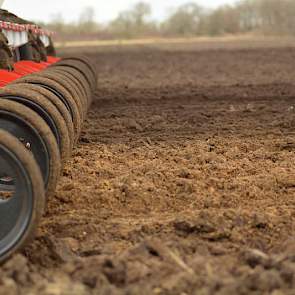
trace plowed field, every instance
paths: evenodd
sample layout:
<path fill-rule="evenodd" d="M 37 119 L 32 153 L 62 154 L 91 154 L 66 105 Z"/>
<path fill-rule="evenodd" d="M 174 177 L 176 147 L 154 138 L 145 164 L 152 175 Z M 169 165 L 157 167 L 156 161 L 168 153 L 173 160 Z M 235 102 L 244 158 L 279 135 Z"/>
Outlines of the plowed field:
<path fill-rule="evenodd" d="M 34 242 L 0 268 L 0 295 L 28 294 L 37 295 L 136 294 L 144 295 L 157 294 L 294 294 L 295 281 L 295 51 L 293 47 L 229 46 L 199 48 L 190 44 L 189 48 L 128 47 L 98 50 L 88 53 L 98 68 L 99 86 L 79 143 L 63 173 L 56 195 L 48 202 L 48 210 Z"/>

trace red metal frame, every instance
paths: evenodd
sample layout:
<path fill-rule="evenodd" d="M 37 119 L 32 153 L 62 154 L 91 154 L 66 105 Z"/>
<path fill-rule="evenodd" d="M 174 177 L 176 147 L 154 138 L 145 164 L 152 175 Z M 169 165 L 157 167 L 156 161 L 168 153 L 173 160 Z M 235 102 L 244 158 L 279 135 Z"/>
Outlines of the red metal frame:
<path fill-rule="evenodd" d="M 0 87 L 3 87 L 17 79 L 21 78 L 23 76 L 41 71 L 45 69 L 49 66 L 59 61 L 60 59 L 55 57 L 49 56 L 48 55 L 47 62 L 35 63 L 37 62 L 29 61 L 20 61 L 14 64 L 14 71 L 0 70 Z"/>

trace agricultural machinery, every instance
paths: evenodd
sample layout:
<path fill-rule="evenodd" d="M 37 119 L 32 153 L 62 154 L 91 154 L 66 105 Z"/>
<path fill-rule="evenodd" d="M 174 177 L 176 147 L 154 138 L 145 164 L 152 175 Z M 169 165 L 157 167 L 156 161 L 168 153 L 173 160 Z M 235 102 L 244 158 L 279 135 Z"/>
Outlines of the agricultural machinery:
<path fill-rule="evenodd" d="M 64 59 L 56 58 L 52 39 L 52 33 L 5 10 L 0 9 L 0 259 L 1 263 L 33 239 L 35 230 L 45 210 L 46 202 L 54 192 L 61 172 L 62 166 L 70 156 L 71 152 L 79 137 L 81 126 L 91 102 L 97 79 L 95 70 L 87 58 L 79 56 Z M 0 7 L 4 2 L 0 0 Z"/>

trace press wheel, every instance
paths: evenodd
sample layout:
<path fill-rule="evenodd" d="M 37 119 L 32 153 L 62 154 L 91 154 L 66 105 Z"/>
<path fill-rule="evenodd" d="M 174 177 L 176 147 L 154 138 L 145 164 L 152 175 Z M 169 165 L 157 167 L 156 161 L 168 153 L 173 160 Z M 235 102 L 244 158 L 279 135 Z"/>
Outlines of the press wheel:
<path fill-rule="evenodd" d="M 64 162 L 69 159 L 71 152 L 71 146 L 69 134 L 65 122 L 63 118 L 54 105 L 45 97 L 41 94 L 27 87 L 31 86 L 26 83 L 21 84 L 13 84 L 9 85 L 4 88 L 0 89 L 0 97 L 11 100 L 19 102 L 23 104 L 36 112 L 41 117 L 42 117 L 47 124 L 50 128 L 56 139 L 59 146 L 61 156 Z"/>
<path fill-rule="evenodd" d="M 50 129 L 44 120 L 36 113 L 29 108 L 19 103 L 1 98 L 0 101 L 0 123 L 1 129 L 7 131 L 19 139 L 28 150 L 30 150 L 36 161 L 41 171 L 47 193 L 47 196 L 51 196 L 55 191 L 57 183 L 61 170 L 61 158 L 56 140 Z"/>
<path fill-rule="evenodd" d="M 35 230 L 39 223 L 44 211 L 45 198 L 44 185 L 40 170 L 31 153 L 13 136 L 6 131 L 0 130 L 0 178 L 8 177 L 14 180 L 14 191 L 8 193 L 0 187 L 0 262 L 2 262 L 11 256 L 15 252 L 22 248 L 28 242 L 34 237 Z"/>

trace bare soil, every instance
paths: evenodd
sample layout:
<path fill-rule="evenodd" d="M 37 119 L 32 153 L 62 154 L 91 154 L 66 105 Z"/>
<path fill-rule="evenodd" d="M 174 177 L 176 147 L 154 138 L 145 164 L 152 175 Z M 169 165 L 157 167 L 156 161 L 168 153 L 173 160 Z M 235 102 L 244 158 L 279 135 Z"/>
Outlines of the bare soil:
<path fill-rule="evenodd" d="M 207 294 L 295 294 L 295 49 L 291 47 L 253 47 L 235 48 L 223 46 L 201 49 L 190 44 L 189 49 L 177 48 L 129 47 L 99 50 L 88 54 L 96 65 L 99 76 L 99 86 L 79 143 L 70 162 L 64 169 L 56 195 L 48 202 L 48 210 L 34 242 L 0 268 L 0 295 L 28 294 L 37 295 L 90 294 Z"/>

